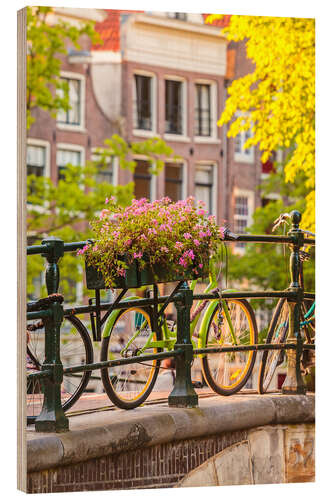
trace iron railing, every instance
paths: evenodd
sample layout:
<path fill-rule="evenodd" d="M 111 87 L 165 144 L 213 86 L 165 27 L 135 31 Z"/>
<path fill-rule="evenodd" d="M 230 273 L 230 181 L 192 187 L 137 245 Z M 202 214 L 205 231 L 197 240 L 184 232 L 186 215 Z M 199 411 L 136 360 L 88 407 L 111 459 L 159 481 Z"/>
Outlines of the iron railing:
<path fill-rule="evenodd" d="M 61 432 L 69 429 L 69 423 L 61 404 L 61 385 L 64 374 L 72 374 L 109 367 L 151 360 L 158 360 L 175 357 L 176 375 L 173 389 L 168 398 L 169 406 L 180 407 L 193 407 L 198 405 L 198 396 L 194 389 L 191 379 L 191 366 L 195 355 L 220 352 L 247 351 L 257 351 L 273 349 L 285 349 L 288 356 L 288 373 L 281 392 L 292 394 L 305 394 L 306 390 L 301 373 L 301 357 L 303 349 L 315 349 L 315 344 L 304 344 L 300 329 L 300 319 L 301 303 L 304 298 L 315 299 L 314 293 L 305 293 L 299 281 L 300 262 L 300 250 L 304 244 L 315 245 L 315 238 L 306 238 L 299 226 L 301 214 L 294 210 L 291 214 L 292 227 L 287 236 L 255 235 L 237 235 L 237 241 L 287 244 L 291 247 L 290 264 L 291 283 L 289 287 L 282 291 L 230 292 L 217 292 L 193 294 L 186 282 L 180 282 L 170 296 L 157 296 L 157 285 L 154 285 L 154 296 L 150 298 L 135 299 L 129 302 L 119 300 L 124 295 L 123 291 L 114 302 L 84 305 L 66 308 L 58 301 L 51 302 L 48 307 L 40 311 L 27 312 L 27 320 L 43 319 L 45 330 L 45 360 L 40 371 L 27 376 L 29 380 L 40 379 L 44 397 L 42 411 L 35 421 L 35 430 L 41 432 Z M 100 315 L 101 311 L 106 311 L 108 316 L 112 310 L 138 306 L 142 307 L 153 306 L 153 328 L 157 326 L 158 317 L 170 302 L 175 304 L 177 312 L 177 339 L 173 350 L 119 359 L 63 368 L 60 356 L 60 328 L 64 317 L 89 313 L 99 319 L 97 326 L 101 326 Z M 194 300 L 214 300 L 222 298 L 287 298 L 289 309 L 289 331 L 287 341 L 280 344 L 263 344 L 193 349 L 190 334 L 190 311 Z M 41 245 L 27 246 L 27 255 L 41 254 L 46 260 L 47 265 L 45 273 L 48 295 L 57 294 L 59 285 L 59 269 L 58 262 L 65 252 L 72 252 L 84 247 L 87 241 L 65 243 L 60 239 L 51 237 L 43 240 Z M 158 304 L 165 304 L 159 311 Z M 290 353 L 296 350 L 296 356 Z"/>

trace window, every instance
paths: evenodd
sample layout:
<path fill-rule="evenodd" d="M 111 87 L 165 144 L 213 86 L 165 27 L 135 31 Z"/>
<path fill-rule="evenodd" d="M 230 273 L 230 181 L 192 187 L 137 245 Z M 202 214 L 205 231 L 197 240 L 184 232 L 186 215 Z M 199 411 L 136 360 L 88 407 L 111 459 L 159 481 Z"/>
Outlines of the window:
<path fill-rule="evenodd" d="M 149 163 L 146 161 L 138 160 L 136 166 L 134 176 L 134 183 L 135 181 L 134 192 L 135 198 L 138 199 L 144 198 L 151 199 L 152 195 L 151 191 L 152 189 L 152 177 L 149 171 Z"/>
<path fill-rule="evenodd" d="M 170 18 L 177 19 L 185 21 L 187 20 L 187 13 L 175 12 L 168 12 L 167 15 Z"/>
<path fill-rule="evenodd" d="M 213 211 L 213 165 L 197 165 L 195 168 L 195 197 L 197 201 L 201 200 L 205 202 L 205 207 L 211 215 Z"/>
<path fill-rule="evenodd" d="M 237 234 L 242 234 L 246 233 L 246 229 L 251 223 L 252 210 L 250 197 L 247 195 L 239 193 L 239 194 L 235 196 L 234 222 L 234 229 Z M 245 242 L 236 242 L 235 246 L 239 249 L 245 249 Z"/>
<path fill-rule="evenodd" d="M 96 182 L 101 183 L 115 184 L 115 177 L 114 158 L 108 158 L 104 161 L 100 160 L 101 156 L 97 153 L 93 153 L 90 159 L 94 162 L 96 162 L 95 165 L 97 167 Z"/>
<path fill-rule="evenodd" d="M 46 167 L 46 147 L 41 146 L 27 145 L 27 175 L 44 176 Z"/>
<path fill-rule="evenodd" d="M 246 162 L 250 162 L 252 163 L 254 159 L 254 148 L 252 147 L 245 149 L 243 149 L 243 147 L 246 142 L 252 135 L 251 130 L 246 130 L 248 131 L 243 131 L 235 137 L 234 143 L 235 147 L 235 160 L 237 161 Z"/>
<path fill-rule="evenodd" d="M 153 118 L 152 105 L 153 97 L 152 99 L 153 91 L 153 77 L 136 74 L 134 76 L 134 128 L 137 129 L 152 131 L 153 129 Z"/>
<path fill-rule="evenodd" d="M 211 136 L 211 86 L 208 84 L 201 84 L 197 83 L 195 86 L 195 136 L 204 136 L 206 137 Z"/>
<path fill-rule="evenodd" d="M 173 201 L 177 201 L 183 198 L 183 166 L 178 164 L 165 163 L 165 196 L 167 196 Z"/>
<path fill-rule="evenodd" d="M 59 110 L 57 114 L 57 122 L 59 125 L 66 126 L 83 127 L 83 105 L 84 101 L 83 96 L 83 77 L 77 78 L 67 77 L 63 76 L 65 77 L 61 77 L 62 82 L 66 82 L 68 86 L 69 108 L 67 111 L 63 110 Z M 57 92 L 60 97 L 64 97 L 64 92 L 62 89 L 58 89 Z"/>
<path fill-rule="evenodd" d="M 80 166 L 82 162 L 82 155 L 81 151 L 77 151 L 68 149 L 57 149 L 57 158 L 58 176 L 58 180 L 64 179 L 64 171 L 69 163 L 74 166 Z"/>
<path fill-rule="evenodd" d="M 183 96 L 183 82 L 179 81 L 170 80 L 166 80 L 165 83 L 165 131 L 166 133 L 183 135 L 183 108 L 182 104 Z"/>

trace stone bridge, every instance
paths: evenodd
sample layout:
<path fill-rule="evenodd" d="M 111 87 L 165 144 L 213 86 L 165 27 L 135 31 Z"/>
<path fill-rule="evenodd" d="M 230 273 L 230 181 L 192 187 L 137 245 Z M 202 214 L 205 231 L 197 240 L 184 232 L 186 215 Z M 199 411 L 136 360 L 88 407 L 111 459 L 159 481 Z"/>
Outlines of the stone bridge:
<path fill-rule="evenodd" d="M 166 403 L 141 407 L 131 411 L 103 409 L 70 417 L 70 432 L 60 434 L 43 434 L 28 430 L 27 454 L 28 472 L 27 491 L 31 493 L 123 489 L 276 483 L 314 481 L 314 395 L 283 395 L 279 394 L 249 395 L 240 394 L 230 397 L 207 397 L 200 399 L 200 407 L 191 409 L 181 408 L 169 408 Z"/>

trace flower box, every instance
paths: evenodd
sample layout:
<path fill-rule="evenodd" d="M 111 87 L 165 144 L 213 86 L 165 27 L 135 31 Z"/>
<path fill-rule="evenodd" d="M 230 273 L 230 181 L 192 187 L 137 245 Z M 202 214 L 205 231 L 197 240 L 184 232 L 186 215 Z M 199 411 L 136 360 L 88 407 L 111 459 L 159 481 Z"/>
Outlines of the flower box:
<path fill-rule="evenodd" d="M 138 288 L 156 283 L 174 282 L 175 281 L 190 280 L 207 277 L 209 273 L 208 264 L 203 266 L 204 267 L 195 275 L 193 268 L 186 269 L 183 274 L 174 275 L 170 269 L 163 268 L 155 269 L 148 265 L 140 271 L 138 262 L 135 261 L 126 268 L 125 277 L 118 276 L 114 282 L 114 288 Z M 99 272 L 97 268 L 86 263 L 85 265 L 86 279 L 86 285 L 88 289 L 104 289 L 108 288 L 105 284 L 105 282 L 101 272 Z"/>
<path fill-rule="evenodd" d="M 216 223 L 214 216 L 210 215 L 202 208 L 203 202 L 196 203 L 193 197 L 173 203 L 168 197 L 150 203 L 147 199 L 133 200 L 131 205 L 125 208 L 117 206 L 114 200 L 106 200 L 108 208 L 103 209 L 98 219 L 90 221 L 95 237 L 82 248 L 77 253 L 84 256 L 86 267 L 86 281 L 88 289 L 127 288 L 137 288 L 155 283 L 189 280 L 208 276 L 209 259 L 221 244 L 225 232 Z"/>

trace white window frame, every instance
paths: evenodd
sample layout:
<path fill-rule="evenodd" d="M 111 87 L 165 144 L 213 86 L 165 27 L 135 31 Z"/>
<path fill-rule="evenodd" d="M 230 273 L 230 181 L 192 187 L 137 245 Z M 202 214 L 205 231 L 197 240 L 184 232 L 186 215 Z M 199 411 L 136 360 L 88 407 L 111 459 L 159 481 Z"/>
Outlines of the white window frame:
<path fill-rule="evenodd" d="M 222 141 L 218 139 L 217 132 L 217 119 L 218 121 L 217 112 L 218 105 L 217 100 L 217 94 L 218 90 L 216 81 L 211 80 L 199 79 L 194 80 L 194 91 L 196 94 L 196 89 L 195 85 L 197 84 L 210 85 L 210 101 L 211 123 L 211 136 L 194 136 L 194 143 L 203 143 L 218 144 Z"/>
<path fill-rule="evenodd" d="M 172 159 L 167 159 L 166 161 L 165 159 L 165 164 L 177 164 L 180 166 L 178 167 L 182 169 L 182 185 L 181 194 L 182 198 L 180 199 L 184 200 L 187 198 L 188 186 L 187 175 L 188 177 L 188 167 L 187 163 L 188 162 L 183 159 L 178 159 L 170 160 Z M 164 194 L 165 192 L 165 180 L 164 182 Z"/>
<path fill-rule="evenodd" d="M 57 143 L 56 148 L 56 156 L 59 149 L 70 151 L 79 152 L 81 155 L 81 163 L 80 161 L 81 166 L 85 166 L 85 150 L 84 146 L 76 145 L 78 144 L 62 143 Z M 58 170 L 58 164 L 57 159 L 56 157 L 57 176 L 57 180 L 59 175 Z"/>
<path fill-rule="evenodd" d="M 152 202 L 156 200 L 157 192 L 157 175 L 151 174 L 150 191 L 150 202 Z M 140 160 L 145 161 L 149 163 L 147 157 L 144 155 L 134 155 L 132 160 L 136 161 Z M 135 182 L 134 176 L 134 172 L 133 175 L 133 182 Z"/>
<path fill-rule="evenodd" d="M 181 104 L 182 108 L 182 123 L 183 127 L 182 134 L 176 134 L 164 133 L 163 138 L 168 141 L 183 142 L 190 142 L 190 137 L 186 134 L 188 134 L 187 113 L 188 110 L 187 99 L 188 92 L 187 87 L 187 80 L 183 77 L 178 76 L 170 74 L 166 74 L 163 76 L 164 82 L 169 81 L 177 81 L 182 83 L 182 100 Z M 163 104 L 165 109 L 165 104 L 166 94 L 164 90 L 164 99 Z M 165 126 L 165 115 L 164 117 L 164 128 Z M 164 85 L 164 89 L 167 87 Z"/>
<path fill-rule="evenodd" d="M 237 220 L 244 220 L 246 216 L 239 215 L 235 213 L 235 203 L 236 197 L 246 197 L 248 200 L 248 205 L 247 228 L 253 223 L 253 215 L 255 208 L 255 195 L 254 191 L 236 188 L 235 188 L 233 193 L 234 207 L 234 211 L 233 218 L 234 222 Z M 238 247 L 236 242 L 234 248 L 234 253 L 244 254 L 246 248 Z"/>
<path fill-rule="evenodd" d="M 246 132 L 250 132 L 251 137 L 253 135 L 251 129 L 250 129 L 246 131 L 242 131 L 238 134 L 236 135 L 240 136 L 241 144 L 241 150 L 240 152 L 236 152 L 236 138 L 235 136 L 233 140 L 234 150 L 234 157 L 235 161 L 243 163 L 249 163 L 253 164 L 254 162 L 254 154 L 255 150 L 254 146 L 247 148 L 248 154 L 246 154 L 243 148 L 244 145 L 246 141 L 245 136 Z M 234 115 L 238 118 L 242 116 L 247 116 L 247 113 L 244 113 L 238 112 Z"/>
<path fill-rule="evenodd" d="M 136 96 L 135 79 L 135 75 L 142 76 L 146 76 L 151 78 L 151 99 L 152 121 L 152 130 L 147 130 L 134 128 L 134 115 L 133 118 L 133 128 L 132 132 L 134 136 L 144 137 L 151 138 L 157 136 L 157 78 L 155 73 L 143 70 L 135 69 L 132 75 L 132 82 L 133 110 L 133 115 L 137 112 L 136 105 Z"/>
<path fill-rule="evenodd" d="M 56 124 L 59 129 L 63 130 L 84 132 L 86 131 L 85 126 L 85 118 L 86 98 L 85 100 L 86 94 L 86 80 L 85 76 L 80 73 L 71 72 L 65 71 L 61 71 L 60 78 L 66 78 L 80 81 L 80 124 L 76 125 L 56 122 Z"/>
<path fill-rule="evenodd" d="M 198 166 L 211 166 L 213 171 L 212 182 L 213 182 L 212 187 L 212 213 L 216 218 L 217 216 L 217 196 L 218 188 L 217 190 L 218 182 L 218 167 L 217 162 L 206 160 L 195 161 L 195 167 Z M 195 171 L 194 173 L 194 189 L 195 187 Z"/>
<path fill-rule="evenodd" d="M 114 158 L 110 157 L 113 174 L 113 180 L 112 184 L 113 186 L 117 186 L 118 185 L 119 171 L 119 158 L 115 156 Z M 95 161 L 98 160 L 98 156 L 100 156 L 100 154 L 98 151 L 99 148 L 92 148 L 91 151 L 91 161 Z"/>
<path fill-rule="evenodd" d="M 27 146 L 45 147 L 45 173 L 44 177 L 50 177 L 51 172 L 50 151 L 50 143 L 47 141 L 39 139 L 32 138 L 28 138 L 27 141 Z"/>

